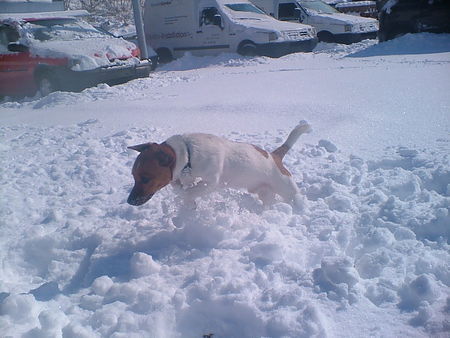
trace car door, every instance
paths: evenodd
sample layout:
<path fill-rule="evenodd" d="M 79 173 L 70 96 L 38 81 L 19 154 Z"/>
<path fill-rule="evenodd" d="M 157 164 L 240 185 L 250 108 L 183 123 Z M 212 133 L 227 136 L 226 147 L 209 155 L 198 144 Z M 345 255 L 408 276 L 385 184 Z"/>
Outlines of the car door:
<path fill-rule="evenodd" d="M 14 96 L 33 95 L 36 89 L 36 86 L 33 75 L 35 64 L 28 50 L 15 51 L 11 51 L 8 45 L 11 43 L 17 42 L 19 35 L 18 31 L 13 27 L 9 25 L 0 25 L 0 96 Z"/>
<path fill-rule="evenodd" d="M 202 2 L 198 8 L 199 12 L 198 28 L 196 32 L 196 38 L 198 45 L 196 48 L 199 52 L 201 49 L 201 54 L 216 54 L 228 50 L 230 47 L 228 39 L 228 34 L 226 34 L 224 16 L 222 15 L 214 2 Z"/>

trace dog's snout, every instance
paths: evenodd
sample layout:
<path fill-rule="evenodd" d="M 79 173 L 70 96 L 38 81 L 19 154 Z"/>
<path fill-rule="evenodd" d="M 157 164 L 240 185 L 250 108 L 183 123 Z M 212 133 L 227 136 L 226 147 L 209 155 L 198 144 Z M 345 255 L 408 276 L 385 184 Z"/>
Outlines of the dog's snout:
<path fill-rule="evenodd" d="M 152 194 L 145 196 L 138 196 L 132 193 L 131 193 L 128 198 L 127 201 L 128 204 L 135 206 L 139 206 L 143 204 L 152 198 L 153 194 Z"/>

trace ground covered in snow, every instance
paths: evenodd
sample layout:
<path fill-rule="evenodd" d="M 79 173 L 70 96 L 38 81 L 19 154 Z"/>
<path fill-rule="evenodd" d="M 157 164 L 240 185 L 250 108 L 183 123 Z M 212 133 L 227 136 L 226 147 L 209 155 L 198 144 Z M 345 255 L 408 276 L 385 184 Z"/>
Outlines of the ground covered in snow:
<path fill-rule="evenodd" d="M 46 97 L 0 103 L 0 330 L 5 337 L 200 337 L 211 333 L 218 337 L 448 337 L 450 329 L 450 162 L 450 35 L 410 35 L 378 45 L 372 40 L 349 46 L 320 44 L 314 53 L 289 55 L 279 59 L 243 58 L 233 54 L 200 58 L 188 56 L 160 68 L 149 77 L 114 87 L 102 85 L 77 93 L 54 93 Z M 160 143 L 173 134 L 194 131 L 210 132 L 239 141 L 250 142 L 272 151 L 303 118 L 313 124 L 314 133 L 304 136 L 284 159 L 302 194 L 302 202 L 295 208 L 280 202 L 265 209 L 254 196 L 240 190 L 219 191 L 198 201 L 197 210 L 181 209 L 171 188 L 165 188 L 140 208 L 125 203 L 133 183 L 130 171 L 136 155 L 127 146 L 152 140 Z"/>

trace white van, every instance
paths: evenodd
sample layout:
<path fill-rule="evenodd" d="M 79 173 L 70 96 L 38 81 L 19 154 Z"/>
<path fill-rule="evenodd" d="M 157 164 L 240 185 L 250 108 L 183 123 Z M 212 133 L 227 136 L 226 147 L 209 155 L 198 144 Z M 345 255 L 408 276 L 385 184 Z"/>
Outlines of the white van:
<path fill-rule="evenodd" d="M 251 0 L 251 2 L 268 14 L 279 20 L 295 22 L 299 22 L 310 25 L 316 28 L 319 41 L 330 42 L 344 43 L 348 44 L 360 41 L 364 39 L 373 39 L 377 38 L 378 22 L 376 19 L 357 16 L 340 13 L 334 8 L 320 0 Z"/>
<path fill-rule="evenodd" d="M 186 52 L 190 52 L 194 55 L 206 55 L 217 54 L 221 52 L 237 52 L 243 55 L 262 55 L 276 57 L 295 52 L 309 52 L 317 45 L 316 31 L 313 27 L 297 23 L 281 22 L 269 16 L 246 0 L 146 0 L 144 10 L 144 28 L 147 41 L 156 51 L 161 61 L 166 62 L 174 58 L 181 56 Z"/>

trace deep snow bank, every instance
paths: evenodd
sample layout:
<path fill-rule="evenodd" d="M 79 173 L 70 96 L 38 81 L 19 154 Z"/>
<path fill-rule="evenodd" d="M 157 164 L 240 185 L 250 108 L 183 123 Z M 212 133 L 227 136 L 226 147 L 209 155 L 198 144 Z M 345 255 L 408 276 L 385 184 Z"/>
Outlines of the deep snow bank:
<path fill-rule="evenodd" d="M 1 217 L 2 221 L 1 252 L 2 267 L 0 323 L 6 335 L 33 337 L 153 336 L 162 337 L 199 337 L 212 332 L 218 337 L 293 337 L 422 336 L 425 332 L 443 336 L 448 327 L 449 246 L 448 140 L 431 153 L 417 149 L 391 148 L 376 162 L 342 154 L 333 143 L 324 140 L 315 145 L 299 145 L 288 155 L 286 163 L 296 179 L 304 197 L 302 210 L 294 210 L 287 204 L 279 203 L 265 210 L 254 197 L 244 192 L 230 191 L 218 192 L 200 201 L 198 211 L 180 211 L 171 189 L 164 189 L 143 207 L 135 208 L 124 203 L 133 182 L 129 173 L 135 154 L 126 150 L 126 146 L 147 139 L 163 140 L 166 136 L 164 130 L 152 128 L 133 129 L 98 138 L 96 129 L 101 128 L 100 121 L 90 120 L 74 126 L 42 128 L 12 127 L 2 128 Z M 251 136 L 234 132 L 227 136 L 273 149 L 288 131 L 266 132 Z"/>

